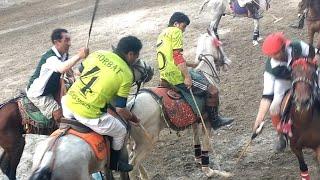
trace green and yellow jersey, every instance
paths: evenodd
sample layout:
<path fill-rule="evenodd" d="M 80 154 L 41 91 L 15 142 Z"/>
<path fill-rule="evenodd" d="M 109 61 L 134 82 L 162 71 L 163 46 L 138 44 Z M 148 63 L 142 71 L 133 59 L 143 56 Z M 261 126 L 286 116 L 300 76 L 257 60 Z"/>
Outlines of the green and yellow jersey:
<path fill-rule="evenodd" d="M 180 84 L 184 82 L 184 77 L 180 70 L 179 69 L 174 63 L 173 55 L 173 51 L 179 49 L 183 50 L 183 34 L 182 30 L 176 27 L 168 27 L 158 36 L 157 43 L 157 58 L 159 66 L 160 74 L 160 78 L 165 80 L 169 82 L 170 84 L 175 85 Z"/>
<path fill-rule="evenodd" d="M 82 73 L 80 77 L 71 87 L 68 91 L 66 98 L 66 104 L 68 108 L 78 115 L 87 118 L 96 118 L 100 117 L 105 110 L 106 105 L 110 103 L 116 96 L 127 98 L 128 97 L 133 80 L 133 74 L 130 68 L 126 62 L 120 57 L 116 54 L 108 51 L 97 51 L 90 54 L 82 63 L 84 68 Z"/>

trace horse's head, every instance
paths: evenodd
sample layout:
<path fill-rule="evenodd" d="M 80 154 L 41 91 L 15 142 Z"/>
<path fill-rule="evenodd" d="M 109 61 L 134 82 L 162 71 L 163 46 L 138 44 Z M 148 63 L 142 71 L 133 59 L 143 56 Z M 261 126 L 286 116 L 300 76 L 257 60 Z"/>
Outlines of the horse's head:
<path fill-rule="evenodd" d="M 221 41 L 215 36 L 214 32 L 208 29 L 206 33 L 201 35 L 198 40 L 196 54 L 195 62 L 199 65 L 195 68 L 197 69 L 204 72 L 209 75 L 215 79 L 220 79 L 218 78 L 217 77 L 217 71 L 219 71 L 221 66 L 222 67 L 226 68 L 231 62 L 227 57 L 224 52 L 223 50 Z"/>
<path fill-rule="evenodd" d="M 293 95 L 293 100 L 296 105 L 297 105 L 297 109 L 304 108 L 308 109 L 313 105 L 315 96 L 314 94 L 314 90 L 316 86 L 317 82 L 316 68 L 316 64 L 315 61 L 308 60 L 304 58 L 301 58 L 293 62 L 292 68 L 292 72 L 291 74 L 293 82 L 292 81 Z"/>
<path fill-rule="evenodd" d="M 207 33 L 201 35 L 199 39 L 198 40 L 196 56 L 196 62 L 198 62 L 204 59 L 205 58 L 209 60 L 211 64 L 217 67 L 218 68 L 226 64 L 225 60 L 227 59 L 224 54 L 221 45 L 223 44 L 219 40 L 211 30 L 207 29 Z"/>
<path fill-rule="evenodd" d="M 135 63 L 131 65 L 132 71 L 133 69 L 134 78 L 134 82 L 138 84 L 144 83 L 150 81 L 152 78 L 154 74 L 154 68 L 151 66 L 147 64 L 147 63 L 140 59 L 138 59 Z"/>

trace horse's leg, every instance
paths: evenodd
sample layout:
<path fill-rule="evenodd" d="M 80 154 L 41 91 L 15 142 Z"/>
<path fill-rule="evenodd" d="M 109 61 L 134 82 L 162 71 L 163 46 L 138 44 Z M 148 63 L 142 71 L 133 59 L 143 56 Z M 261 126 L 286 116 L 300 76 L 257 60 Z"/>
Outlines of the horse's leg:
<path fill-rule="evenodd" d="M 194 148 L 195 160 L 196 164 L 200 164 L 201 166 L 201 147 L 200 140 L 199 136 L 198 123 L 194 123 L 193 125 L 192 123 L 193 137 L 193 142 Z"/>
<path fill-rule="evenodd" d="M 208 124 L 206 120 L 204 125 L 203 123 L 202 125 L 202 129 L 203 141 L 202 145 L 203 145 L 201 154 L 202 154 L 201 158 L 202 170 L 206 175 L 206 176 L 210 177 L 214 175 L 214 174 L 213 170 L 209 167 L 209 152 L 211 149 L 210 143 L 211 131 L 211 126 L 209 122 Z M 208 134 L 205 133 L 208 132 Z"/>
<path fill-rule="evenodd" d="M 10 179 L 16 179 L 16 169 L 20 161 L 23 151 L 25 143 L 25 140 L 22 134 L 21 118 L 18 111 L 18 107 L 15 103 L 11 103 L 2 108 L 1 110 L 7 113 L 1 113 L 0 120 L 0 145 L 4 150 L 3 158 L 1 158 L 0 167 L 4 174 Z"/>
<path fill-rule="evenodd" d="M 308 40 L 309 45 L 313 45 L 314 33 L 315 35 L 314 29 L 313 31 L 312 26 L 310 22 L 308 25 L 308 36 L 309 40 L 308 38 L 309 42 Z"/>
<path fill-rule="evenodd" d="M 218 13 L 214 13 L 213 18 L 213 19 L 210 23 L 210 28 L 213 32 L 214 31 L 215 36 L 219 39 L 220 39 L 218 33 L 218 27 L 223 14 Z"/>
<path fill-rule="evenodd" d="M 135 146 L 133 158 L 130 161 L 130 165 L 131 163 L 134 167 L 133 171 L 130 172 L 130 177 L 134 179 L 136 176 L 137 170 L 139 170 L 141 179 L 149 179 L 147 174 L 145 171 L 141 172 L 141 162 L 145 157 L 148 153 L 150 153 L 154 145 L 157 140 L 157 138 L 153 137 L 153 139 L 150 139 L 145 136 L 141 131 L 136 130 L 133 134 L 133 131 L 131 134 L 135 141 Z"/>
<path fill-rule="evenodd" d="M 260 34 L 259 30 L 260 26 L 259 23 L 259 19 L 253 19 L 254 26 L 253 37 L 253 42 L 252 40 L 253 46 L 254 46 L 258 45 L 259 41 L 263 39 L 261 37 L 260 39 Z"/>
<path fill-rule="evenodd" d="M 211 125 L 209 121 L 205 121 L 205 126 L 202 126 L 203 142 L 202 160 L 202 171 L 207 175 L 205 176 L 210 177 L 216 174 L 223 177 L 229 177 L 233 175 L 227 172 L 218 170 L 214 170 L 209 167 L 209 151 L 212 151 L 212 147 L 210 143 L 211 131 Z M 205 127 L 207 129 L 207 133 L 209 134 L 204 133 L 206 132 Z"/>
<path fill-rule="evenodd" d="M 291 149 L 298 159 L 300 170 L 300 174 L 302 179 L 306 180 L 310 180 L 310 176 L 309 176 L 307 164 L 305 162 L 304 157 L 302 151 L 302 147 L 300 146 L 297 147 L 297 144 L 293 143 L 290 143 L 290 145 Z"/>
<path fill-rule="evenodd" d="M 0 166 L 3 173 L 7 175 L 10 180 L 12 179 L 16 179 L 16 170 L 21 158 L 25 144 L 25 140 L 21 133 L 15 132 L 8 132 L 8 134 L 3 134 L 3 132 L 0 132 L 0 145 L 4 148 L 3 157 L 4 158 L 1 158 Z"/>
<path fill-rule="evenodd" d="M 316 149 L 315 154 L 316 152 L 317 163 L 318 177 L 320 177 L 320 146 Z"/>

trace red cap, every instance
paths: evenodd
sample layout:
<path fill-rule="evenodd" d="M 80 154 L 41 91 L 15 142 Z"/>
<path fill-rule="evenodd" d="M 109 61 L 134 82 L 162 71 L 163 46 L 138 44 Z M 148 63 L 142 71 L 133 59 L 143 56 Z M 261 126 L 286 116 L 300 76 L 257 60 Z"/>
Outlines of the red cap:
<path fill-rule="evenodd" d="M 277 33 L 273 33 L 267 36 L 264 41 L 262 46 L 262 50 L 265 55 L 270 56 L 275 54 L 278 53 L 285 44 L 287 40 L 285 37 L 283 32 L 275 32 Z"/>

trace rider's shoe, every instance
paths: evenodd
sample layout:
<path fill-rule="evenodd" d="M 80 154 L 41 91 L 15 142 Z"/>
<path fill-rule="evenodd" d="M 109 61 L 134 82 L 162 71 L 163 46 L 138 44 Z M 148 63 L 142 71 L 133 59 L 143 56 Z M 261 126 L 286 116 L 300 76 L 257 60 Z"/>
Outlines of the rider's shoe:
<path fill-rule="evenodd" d="M 209 115 L 210 122 L 213 129 L 216 130 L 223 126 L 225 126 L 230 124 L 235 120 L 232 118 L 221 117 L 218 113 L 218 108 L 216 107 L 207 107 L 207 112 Z"/>
<path fill-rule="evenodd" d="M 129 172 L 133 170 L 133 166 L 131 164 L 125 163 L 121 161 L 118 161 L 117 165 L 114 169 L 114 167 L 111 167 L 112 170 L 114 170 L 122 172 Z"/>
<path fill-rule="evenodd" d="M 128 172 L 132 170 L 133 168 L 133 166 L 120 160 L 120 158 L 121 150 L 115 150 L 111 149 L 110 165 L 110 169 L 113 170 L 124 172 Z"/>
<path fill-rule="evenodd" d="M 233 118 L 229 118 L 225 117 L 217 116 L 215 119 L 211 120 L 211 124 L 213 129 L 216 130 L 223 126 L 225 126 L 231 124 L 234 120 Z"/>

